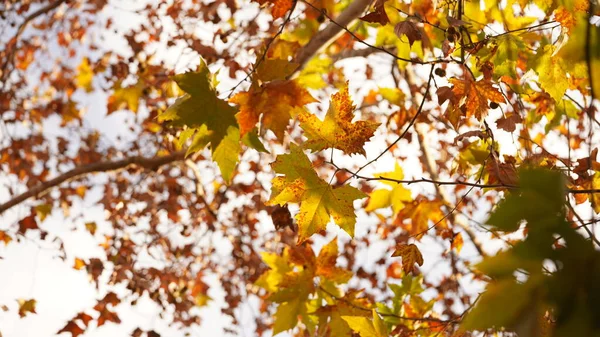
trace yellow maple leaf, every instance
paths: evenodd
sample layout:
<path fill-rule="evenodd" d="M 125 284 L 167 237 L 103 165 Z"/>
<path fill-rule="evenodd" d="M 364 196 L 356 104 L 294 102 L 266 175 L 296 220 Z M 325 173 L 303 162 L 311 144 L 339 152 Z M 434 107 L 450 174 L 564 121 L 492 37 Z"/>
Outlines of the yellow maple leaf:
<path fill-rule="evenodd" d="M 139 100 L 143 94 L 144 87 L 142 83 L 138 82 L 137 84 L 132 86 L 122 87 L 120 83 L 117 83 L 114 88 L 114 92 L 108 99 L 107 110 L 107 114 L 110 114 L 115 111 L 121 109 L 126 108 L 136 113 L 138 109 L 139 105 Z"/>
<path fill-rule="evenodd" d="M 411 192 L 401 184 L 395 182 L 382 180 L 381 182 L 392 187 L 392 189 L 377 189 L 370 194 L 370 198 L 365 210 L 368 212 L 387 207 L 392 206 L 394 214 L 397 214 L 404 206 L 406 202 L 410 202 L 412 199 Z M 380 177 L 402 180 L 404 178 L 403 171 L 400 165 L 396 162 L 394 171 L 378 173 L 373 176 Z"/>
<path fill-rule="evenodd" d="M 385 337 L 389 336 L 387 328 L 383 320 L 374 309 L 372 311 L 373 319 L 371 320 L 365 317 L 357 316 L 342 316 L 342 319 L 345 320 L 352 330 L 358 332 L 361 337 Z"/>
<path fill-rule="evenodd" d="M 552 45 L 546 45 L 538 51 L 538 56 L 535 69 L 539 76 L 538 81 L 542 89 L 548 93 L 557 102 L 561 102 L 562 98 L 569 86 L 567 74 L 567 62 L 562 58 L 554 54 L 556 48 Z"/>
<path fill-rule="evenodd" d="M 76 84 L 78 87 L 83 89 L 87 92 L 91 92 L 93 89 L 92 82 L 94 74 L 89 62 L 89 58 L 83 58 L 82 62 L 77 66 Z"/>
<path fill-rule="evenodd" d="M 474 81 L 469 78 L 463 80 L 456 78 L 452 78 L 448 81 L 454 85 L 452 91 L 458 99 L 465 98 L 466 116 L 468 118 L 473 116 L 480 120 L 487 112 L 488 108 L 488 100 L 497 103 L 504 103 L 504 98 L 500 91 L 493 86 L 492 82 L 484 80 Z"/>
<path fill-rule="evenodd" d="M 402 244 L 398 246 L 397 245 L 396 249 L 392 255 L 392 257 L 400 256 L 402 259 L 402 267 L 405 273 L 412 273 L 414 265 L 416 263 L 421 267 L 423 263 L 423 257 L 420 251 L 416 245 L 412 244 Z"/>
<path fill-rule="evenodd" d="M 281 256 L 271 253 L 263 253 L 262 257 L 264 262 L 271 268 L 259 277 L 255 284 L 267 290 L 269 294 L 268 300 L 276 303 L 280 303 L 274 316 L 273 333 L 275 335 L 279 333 L 293 328 L 297 325 L 299 316 L 306 315 L 309 296 L 315 291 L 314 281 L 313 280 L 316 275 L 316 266 L 315 256 L 310 246 L 297 246 L 295 247 L 286 247 Z"/>
<path fill-rule="evenodd" d="M 306 111 L 301 111 L 297 118 L 300 122 L 300 126 L 304 131 L 305 135 L 308 139 L 303 147 L 310 149 L 314 152 L 329 148 L 335 148 L 341 150 L 347 154 L 352 154 L 357 153 L 365 155 L 364 145 L 373 135 L 380 123 L 365 121 L 352 122 L 355 108 L 349 95 L 347 85 L 337 93 L 332 96 L 330 106 L 323 122 L 316 116 Z"/>
<path fill-rule="evenodd" d="M 322 276 L 332 281 L 339 283 L 346 283 L 352 276 L 352 272 L 336 266 L 336 262 L 338 255 L 338 250 L 337 237 L 336 237 L 322 248 L 316 260 L 316 276 Z"/>
<path fill-rule="evenodd" d="M 268 58 L 270 59 L 265 59 L 256 67 L 255 78 L 263 82 L 269 82 L 275 80 L 284 80 L 290 75 L 300 66 L 296 63 L 287 61 L 287 59 L 281 58 Z"/>
<path fill-rule="evenodd" d="M 429 200 L 425 198 L 417 198 L 417 199 L 409 203 L 401 210 L 398 213 L 395 221 L 406 230 L 408 231 L 410 235 L 419 238 L 429 230 L 429 221 L 438 225 L 435 227 L 442 228 L 447 226 L 445 215 L 442 210 L 443 203 L 439 200 Z M 410 220 L 410 224 L 405 224 L 406 220 Z"/>
<path fill-rule="evenodd" d="M 247 133 L 252 130 L 262 117 L 260 130 L 263 135 L 266 130 L 271 130 L 279 139 L 283 139 L 284 132 L 287 127 L 289 120 L 303 110 L 305 105 L 316 101 L 307 90 L 302 87 L 294 80 L 275 80 L 259 86 L 254 84 L 248 92 L 238 93 L 230 99 L 230 102 L 239 105 L 239 112 L 236 116 L 240 129 L 240 134 L 242 137 Z"/>
<path fill-rule="evenodd" d="M 272 188 L 271 199 L 265 204 L 282 206 L 288 202 L 300 203 L 300 209 L 296 217 L 299 229 L 298 234 L 298 242 L 301 243 L 313 234 L 324 230 L 331 219 L 351 236 L 354 236 L 354 228 L 356 221 L 356 216 L 353 205 L 354 200 L 364 198 L 365 194 L 359 190 L 348 185 L 334 188 L 318 176 L 312 166 L 311 162 L 298 145 L 291 143 L 290 148 L 290 154 L 279 155 L 272 166 L 276 173 L 283 174 L 272 179 Z"/>

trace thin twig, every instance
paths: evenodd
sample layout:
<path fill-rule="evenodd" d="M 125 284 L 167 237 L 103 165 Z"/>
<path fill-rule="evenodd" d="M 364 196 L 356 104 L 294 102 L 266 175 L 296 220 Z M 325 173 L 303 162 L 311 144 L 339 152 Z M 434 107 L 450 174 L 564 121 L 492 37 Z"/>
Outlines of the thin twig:
<path fill-rule="evenodd" d="M 422 98 L 421 103 L 417 111 L 403 132 L 399 135 L 397 139 L 393 142 L 383 151 L 376 157 L 362 166 L 355 172 L 353 172 L 348 170 L 346 171 L 352 174 L 346 181 L 352 178 L 361 178 L 358 175 L 359 172 L 376 161 L 380 158 L 399 142 L 400 140 L 404 138 L 410 129 L 412 127 L 423 110 L 424 104 L 428 96 L 431 83 L 433 76 L 434 65 L 432 65 L 430 70 L 428 79 L 425 91 Z"/>

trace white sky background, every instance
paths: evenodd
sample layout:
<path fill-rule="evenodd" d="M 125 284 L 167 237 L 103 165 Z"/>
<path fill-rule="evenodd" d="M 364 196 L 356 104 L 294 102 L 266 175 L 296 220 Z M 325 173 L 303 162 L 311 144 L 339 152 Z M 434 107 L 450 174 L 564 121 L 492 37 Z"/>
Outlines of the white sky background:
<path fill-rule="evenodd" d="M 44 221 L 42 227 L 64 242 L 67 254 L 65 262 L 58 258 L 55 245 L 37 240 L 31 233 L 21 242 L 12 241 L 7 247 L 0 245 L 0 304 L 10 307 L 8 312 L 0 311 L 0 332 L 3 337 L 37 337 L 54 336 L 77 312 L 89 310 L 107 291 L 102 281 L 98 291 L 84 270 L 77 271 L 72 268 L 75 257 L 86 259 L 104 255 L 98 244 L 99 235 L 94 238 L 81 227 L 85 221 L 96 221 L 101 229 L 105 215 L 101 207 L 95 205 L 101 196 L 100 189 L 88 191 L 85 201 L 73 207 L 73 211 L 84 213 L 85 218 L 73 223 L 56 211 Z M 88 337 L 113 336 L 128 336 L 138 326 L 145 330 L 154 330 L 165 336 L 184 336 L 180 329 L 169 327 L 166 322 L 158 317 L 159 309 L 151 300 L 141 299 L 135 307 L 119 305 L 116 310 L 123 322 L 119 325 L 108 323 L 98 329 L 92 324 L 84 336 Z M 90 95 L 79 92 L 74 97 L 89 109 L 84 116 L 84 126 L 100 130 L 104 142 L 127 144 L 134 136 L 127 128 L 136 124 L 135 116 L 129 113 L 115 113 L 107 117 L 105 105 L 92 102 L 106 102 L 107 94 L 98 90 Z M 350 93 L 361 97 L 377 86 L 393 88 L 394 84 L 389 72 L 389 56 L 373 55 L 370 59 L 381 60 L 381 69 L 375 68 L 377 81 L 365 81 L 364 76 L 365 62 L 361 59 L 344 60 L 346 77 L 350 82 Z M 210 286 L 209 295 L 213 300 L 207 307 L 200 309 L 203 319 L 202 325 L 190 329 L 190 336 L 222 336 L 224 327 L 230 324 L 229 318 L 221 316 L 220 309 L 224 302 L 224 294 L 215 276 L 208 276 L 204 278 Z M 102 13 L 106 17 L 115 17 L 114 23 L 120 28 L 118 33 L 105 32 L 111 48 L 128 54 L 128 47 L 121 35 L 140 22 L 141 18 L 128 10 L 144 7 L 140 2 L 112 0 Z M 423 273 L 432 279 L 440 278 L 448 272 L 447 268 L 438 264 L 437 257 L 444 248 L 432 240 L 425 237 L 418 245 L 424 256 Z M 196 53 L 173 48 L 167 53 L 156 53 L 166 60 L 179 72 L 193 68 L 199 62 Z M 421 178 L 421 167 L 417 156 L 418 146 L 403 139 L 398 145 L 410 158 L 402 163 L 406 178 Z M 337 162 L 348 167 L 354 162 L 364 163 L 386 148 L 386 143 L 378 141 L 381 137 L 381 130 L 375 140 L 366 144 L 367 159 L 357 156 L 344 160 L 336 153 Z M 244 326 L 243 336 L 254 336 L 253 311 L 258 306 L 254 303 L 242 305 L 238 317 Z M 380 246 L 374 244 L 357 256 L 357 265 L 371 265 L 385 253 Z M 374 228 L 379 221 L 374 217 L 358 212 L 355 237 L 365 237 L 369 228 Z M 37 299 L 37 313 L 21 319 L 17 316 L 18 298 Z M 387 154 L 364 171 L 365 175 L 393 170 L 394 160 L 391 154 Z M 4 229 L 23 217 L 28 208 L 21 206 L 1 217 L 0 229 Z M 336 226 L 329 225 L 327 238 L 315 238 L 317 250 L 336 235 L 345 241 L 349 237 Z M 487 252 L 493 253 L 501 247 L 500 243 L 489 240 L 489 234 L 478 232 Z M 43 127 L 49 137 L 58 135 L 60 120 L 48 120 Z M 477 253 L 465 234 L 465 245 L 460 255 L 464 258 L 476 257 Z M 513 141 L 504 131 L 495 131 L 496 136 L 503 138 L 502 150 L 510 153 Z M 220 93 L 231 88 L 236 82 L 221 74 Z M 213 37 L 209 26 L 195 29 L 199 36 Z M 427 190 L 433 192 L 433 186 L 415 184 L 408 187 L 414 191 Z M 461 282 L 474 292 L 481 291 L 481 285 L 471 284 L 464 278 Z M 488 124 L 493 128 L 500 112 L 496 110 L 488 118 Z M 261 222 L 265 231 L 273 230 L 271 222 L 265 215 Z M 219 253 L 227 257 L 231 248 L 225 239 Z M 325 112 L 329 104 L 326 99 L 310 106 L 320 105 Z M 488 209 L 483 208 L 476 218 L 483 221 Z M 240 15 L 252 16 L 257 6 Z M 0 190 L 0 201 L 5 201 L 7 193 Z M 165 35 L 169 30 L 169 19 L 165 18 Z M 106 270 L 100 280 L 106 281 L 108 274 Z M 94 179 L 103 179 L 102 173 Z M 444 85 L 437 77 L 438 85 Z"/>

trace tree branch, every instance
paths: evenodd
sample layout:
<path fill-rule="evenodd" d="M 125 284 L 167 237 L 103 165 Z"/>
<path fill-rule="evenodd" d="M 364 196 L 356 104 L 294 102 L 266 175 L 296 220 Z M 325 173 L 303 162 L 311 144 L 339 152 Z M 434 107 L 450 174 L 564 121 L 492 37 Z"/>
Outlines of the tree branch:
<path fill-rule="evenodd" d="M 123 159 L 122 160 L 99 162 L 77 167 L 50 180 L 43 182 L 21 194 L 0 205 L 0 214 L 11 208 L 32 197 L 39 196 L 48 190 L 61 184 L 69 180 L 74 179 L 86 174 L 100 172 L 108 172 L 126 168 L 133 165 L 150 170 L 155 170 L 164 165 L 184 159 L 185 151 L 178 151 L 169 155 L 149 158 L 141 156 L 134 156 Z"/>
<path fill-rule="evenodd" d="M 372 48 L 363 48 L 361 49 L 346 49 L 337 54 L 333 55 L 332 58 L 334 62 L 344 59 L 358 57 L 365 57 L 378 53 L 384 53 L 381 50 Z"/>
<path fill-rule="evenodd" d="M 294 61 L 300 65 L 295 72 L 299 72 L 310 59 L 320 50 L 325 47 L 342 33 L 344 32 L 343 28 L 348 26 L 352 21 L 356 19 L 369 7 L 371 0 L 355 0 L 336 18 L 329 23 L 324 29 L 316 33 L 307 44 L 300 49 L 297 53 Z M 319 10 L 310 3 L 304 2 L 315 10 Z"/>

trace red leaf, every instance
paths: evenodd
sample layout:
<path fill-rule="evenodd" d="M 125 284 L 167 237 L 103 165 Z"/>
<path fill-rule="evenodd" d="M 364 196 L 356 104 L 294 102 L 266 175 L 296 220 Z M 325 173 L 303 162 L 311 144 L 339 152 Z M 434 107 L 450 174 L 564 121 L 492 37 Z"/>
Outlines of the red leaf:
<path fill-rule="evenodd" d="M 72 320 L 71 320 L 60 330 L 56 334 L 60 334 L 64 332 L 71 333 L 72 337 L 76 337 L 84 333 L 86 331 L 83 329 Z"/>
<path fill-rule="evenodd" d="M 503 117 L 499 118 L 496 122 L 497 127 L 505 131 L 510 132 L 514 132 L 516 128 L 516 124 L 522 122 L 522 119 L 520 115 L 515 113 L 510 113 L 507 117 Z"/>
<path fill-rule="evenodd" d="M 32 230 L 39 229 L 36 219 L 36 215 L 35 210 L 32 210 L 32 214 L 28 216 L 19 221 L 19 232 L 23 234 L 25 234 L 28 230 Z"/>
<path fill-rule="evenodd" d="M 386 0 L 376 0 L 375 6 L 375 10 L 360 18 L 360 20 L 365 21 L 371 23 L 378 23 L 382 25 L 383 26 L 389 23 L 389 18 L 386 13 L 384 8 L 384 4 Z"/>
<path fill-rule="evenodd" d="M 420 30 L 414 22 L 407 20 L 397 24 L 395 28 L 395 32 L 398 37 L 401 37 L 401 35 L 405 35 L 408 39 L 411 47 L 416 40 L 422 40 L 423 36 Z"/>

